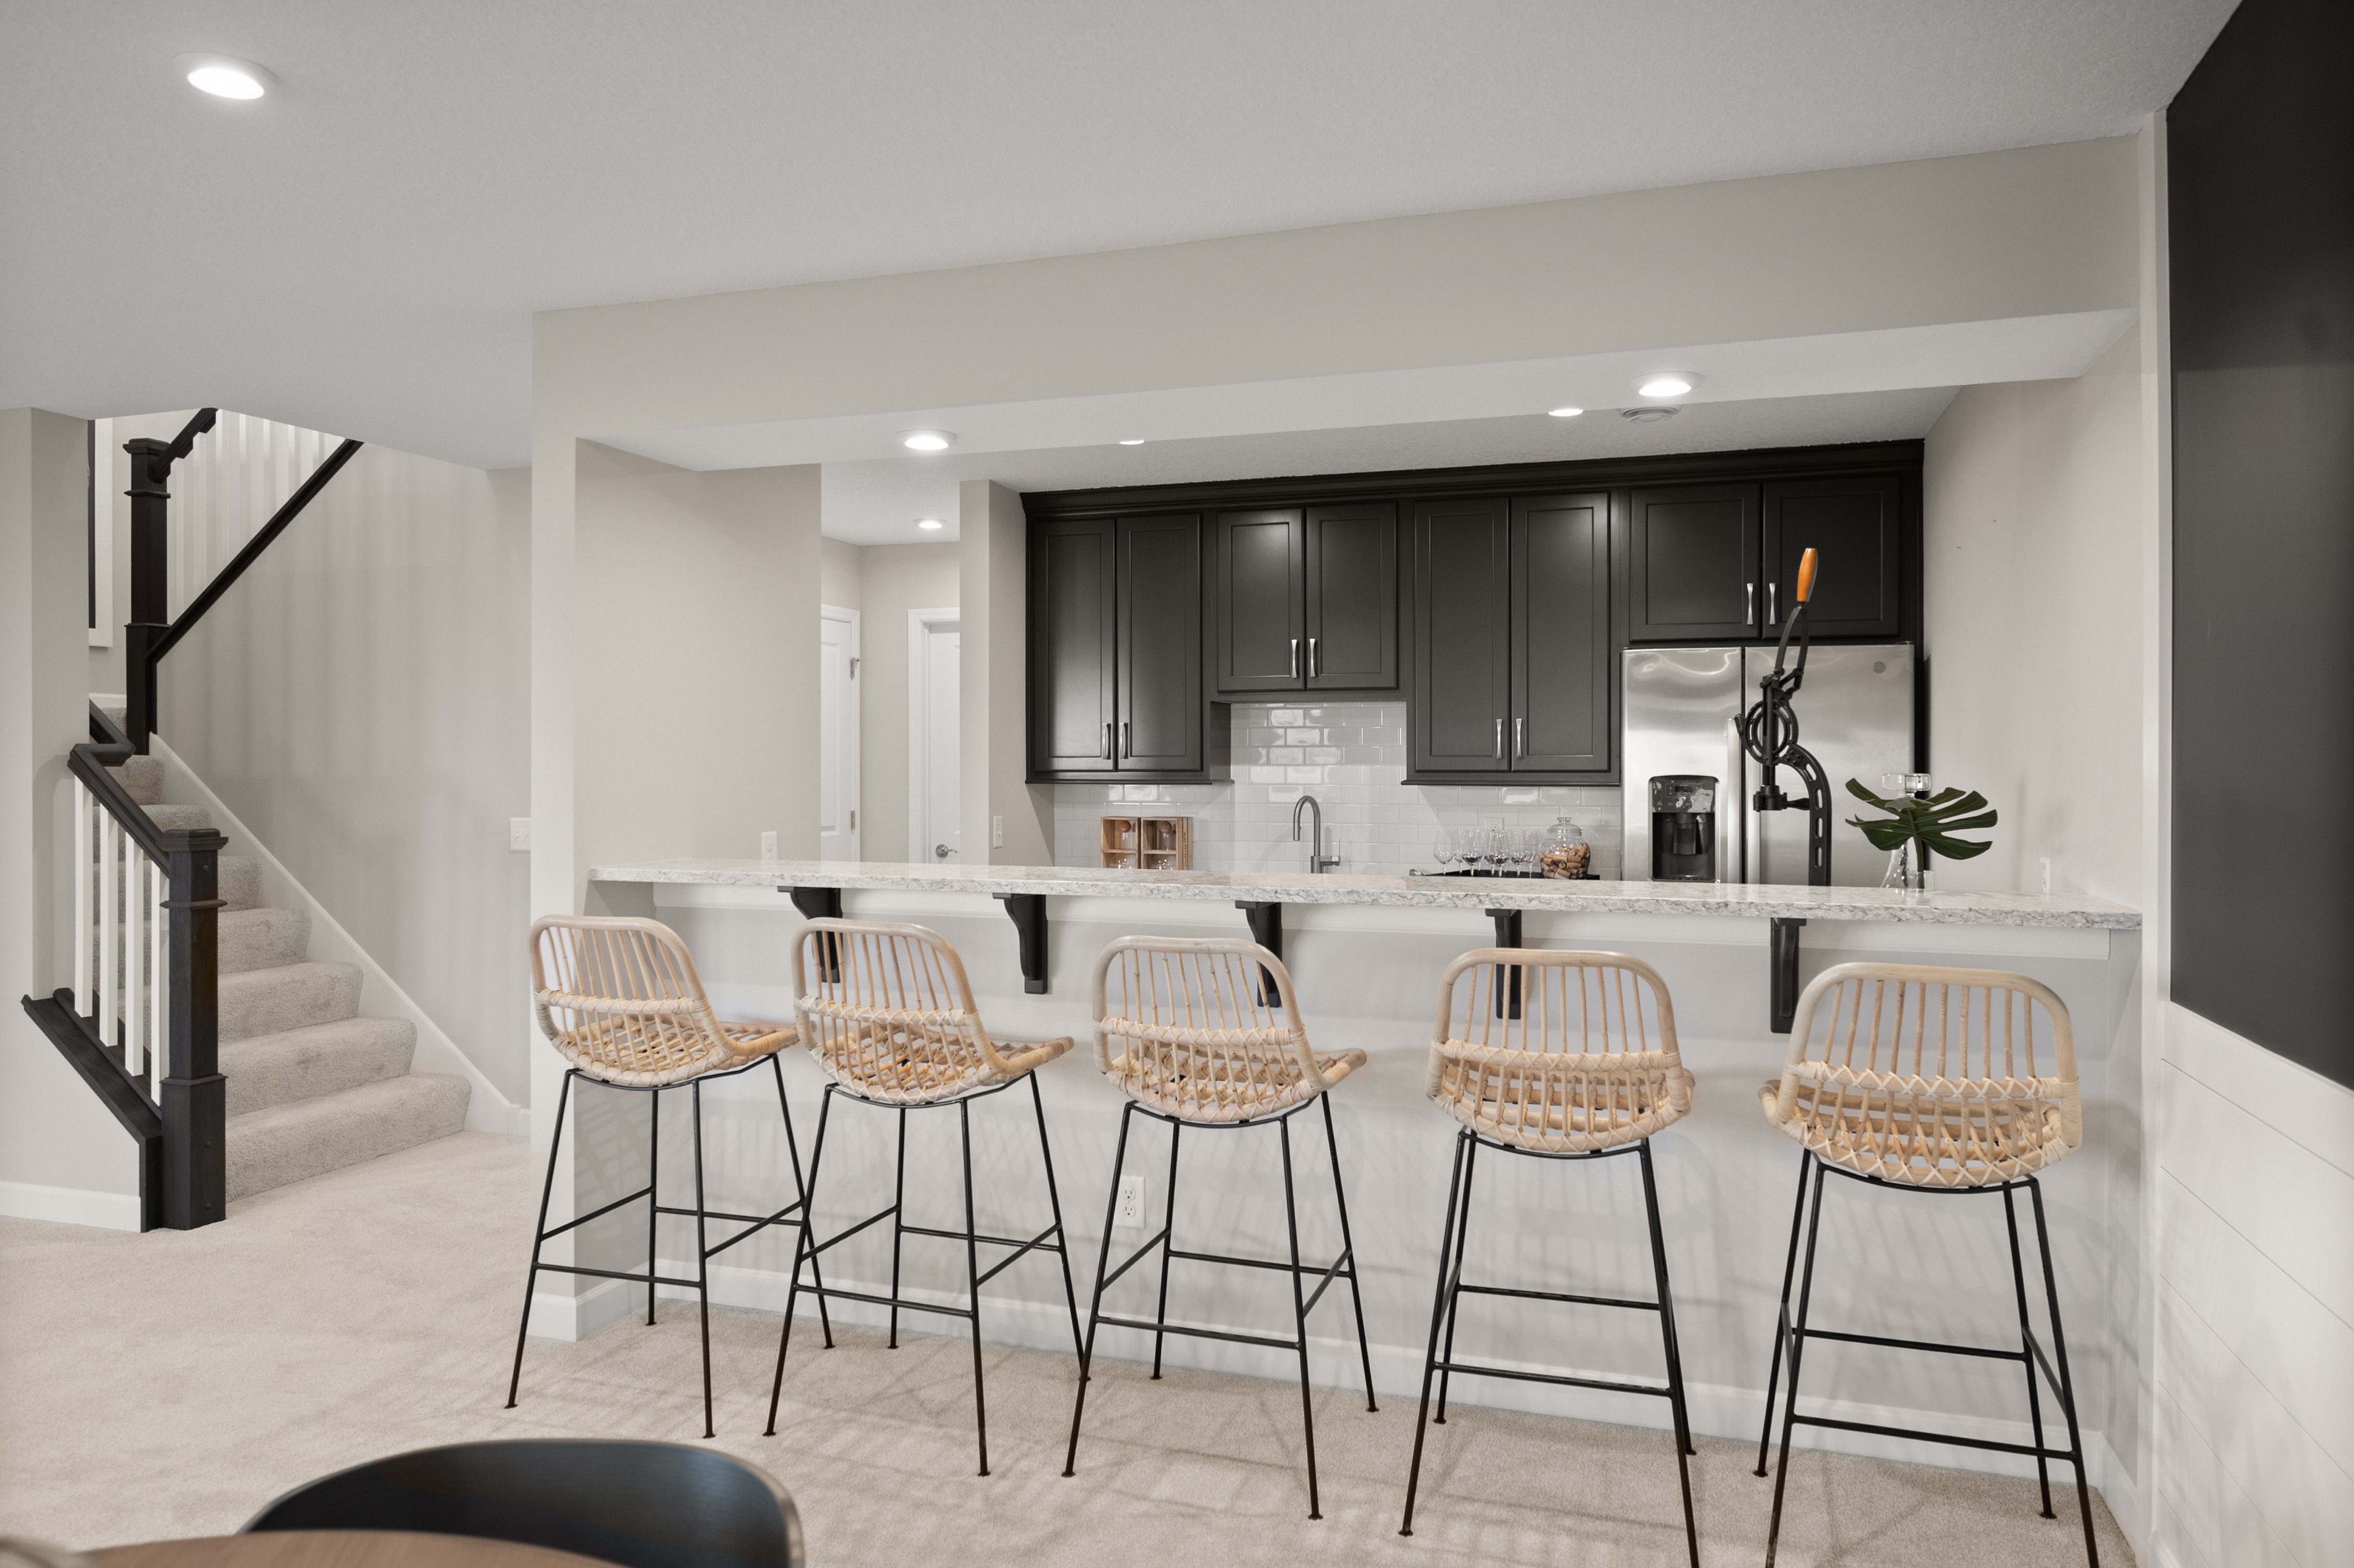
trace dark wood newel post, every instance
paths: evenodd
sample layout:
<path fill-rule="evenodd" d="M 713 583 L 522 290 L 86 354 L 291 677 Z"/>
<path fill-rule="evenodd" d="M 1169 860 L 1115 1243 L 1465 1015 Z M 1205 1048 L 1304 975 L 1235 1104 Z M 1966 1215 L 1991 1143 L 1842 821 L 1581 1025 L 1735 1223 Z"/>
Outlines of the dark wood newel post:
<path fill-rule="evenodd" d="M 226 837 L 209 828 L 164 831 L 162 835 L 168 872 L 168 1075 L 161 1085 L 166 1199 L 164 1225 L 188 1230 L 225 1217 L 225 1082 L 217 1065 L 217 859 Z"/>
<path fill-rule="evenodd" d="M 126 625 L 123 667 L 126 698 L 125 730 L 136 754 L 146 755 L 156 717 L 156 676 L 150 646 L 168 630 L 167 574 L 167 481 L 174 459 L 171 442 L 142 437 L 123 443 L 130 459 L 130 622 Z"/>

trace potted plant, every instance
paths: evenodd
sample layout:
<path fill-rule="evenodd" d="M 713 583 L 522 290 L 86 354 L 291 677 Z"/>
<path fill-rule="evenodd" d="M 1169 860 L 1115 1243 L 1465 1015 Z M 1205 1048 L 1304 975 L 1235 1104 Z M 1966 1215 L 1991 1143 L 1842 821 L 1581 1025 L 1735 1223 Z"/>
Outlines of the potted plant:
<path fill-rule="evenodd" d="M 1975 857 L 1991 847 L 1990 842 L 1960 840 L 1950 836 L 1954 832 L 1994 826 L 1999 819 L 1980 793 L 1950 787 L 1926 799 L 1911 794 L 1882 799 L 1851 778 L 1845 786 L 1850 794 L 1891 815 L 1878 819 L 1850 818 L 1849 823 L 1860 829 L 1876 849 L 1892 852 L 1891 867 L 1882 885 L 1925 889 L 1927 885 L 1931 852 L 1956 861 Z"/>

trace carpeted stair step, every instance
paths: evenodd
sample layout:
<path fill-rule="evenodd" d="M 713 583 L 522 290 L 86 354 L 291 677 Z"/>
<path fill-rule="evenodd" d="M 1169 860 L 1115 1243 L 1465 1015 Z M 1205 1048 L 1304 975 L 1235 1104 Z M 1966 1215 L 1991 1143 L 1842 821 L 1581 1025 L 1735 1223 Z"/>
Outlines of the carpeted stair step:
<path fill-rule="evenodd" d="M 223 910 L 217 917 L 217 972 L 222 976 L 299 964 L 306 959 L 311 926 L 310 916 L 298 911 L 272 908 Z"/>
<path fill-rule="evenodd" d="M 463 1128 L 470 1089 L 463 1077 L 440 1075 L 405 1075 L 322 1096 L 294 1101 L 230 1118 L 227 1125 L 227 1196 L 233 1201 L 456 1133 Z"/>
<path fill-rule="evenodd" d="M 349 963 L 305 962 L 220 976 L 217 982 L 218 1039 L 222 1044 L 355 1017 L 363 982 L 360 969 Z"/>
<path fill-rule="evenodd" d="M 157 803 L 146 806 L 147 814 L 161 830 L 207 828 L 214 826 L 208 810 L 202 806 Z"/>
<path fill-rule="evenodd" d="M 296 1101 L 334 1094 L 408 1074 L 418 1037 L 415 1025 L 407 1020 L 356 1017 L 230 1043 L 219 1048 L 220 1071 L 226 1076 L 227 1111 L 233 1118 Z"/>
<path fill-rule="evenodd" d="M 160 760 L 151 756 L 134 756 L 120 767 L 110 769 L 134 802 L 151 806 L 161 802 L 164 774 Z"/>
<path fill-rule="evenodd" d="M 224 912 L 253 909 L 260 906 L 260 869 L 259 861 L 249 857 L 223 854 L 217 858 L 217 895 L 224 901 Z"/>

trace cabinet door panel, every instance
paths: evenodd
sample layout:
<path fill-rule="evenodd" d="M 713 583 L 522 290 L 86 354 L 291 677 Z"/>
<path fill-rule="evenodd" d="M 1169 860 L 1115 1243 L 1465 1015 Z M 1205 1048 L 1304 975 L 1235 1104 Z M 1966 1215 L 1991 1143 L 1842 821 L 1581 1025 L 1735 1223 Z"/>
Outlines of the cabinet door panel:
<path fill-rule="evenodd" d="M 1804 550 L 1811 546 L 1819 551 L 1810 624 L 1815 636 L 1897 636 L 1902 634 L 1901 493 L 1896 474 L 1829 477 L 1818 480 L 1768 482 L 1764 488 L 1764 556 L 1768 631 L 1792 609 L 1798 565 Z"/>
<path fill-rule="evenodd" d="M 1410 716 L 1412 766 L 1417 770 L 1499 773 L 1508 768 L 1502 738 L 1510 695 L 1508 505 L 1500 499 L 1417 503 L 1415 509 L 1415 683 Z"/>
<path fill-rule="evenodd" d="M 1033 526 L 1030 538 L 1029 602 L 1030 661 L 1029 747 L 1033 773 L 1111 770 L 1115 718 L 1115 535 L 1108 520 L 1047 520 Z"/>
<path fill-rule="evenodd" d="M 1511 558 L 1512 728 L 1508 749 L 1514 769 L 1605 771 L 1612 765 L 1610 597 L 1607 493 L 1515 499 L 1512 509 Z"/>
<path fill-rule="evenodd" d="M 1122 770 L 1200 770 L 1204 766 L 1201 625 L 1204 575 L 1202 523 L 1196 514 L 1119 520 L 1119 707 L 1118 767 Z"/>
<path fill-rule="evenodd" d="M 1311 690 L 1388 690 L 1398 685 L 1396 511 L 1393 503 L 1310 507 L 1306 515 L 1306 566 L 1305 630 L 1311 641 L 1303 662 L 1307 687 Z"/>
<path fill-rule="evenodd" d="M 1636 490 L 1632 495 L 1630 640 L 1657 641 L 1746 638 L 1757 635 L 1763 617 L 1757 487 L 1754 485 L 1708 485 Z"/>
<path fill-rule="evenodd" d="M 1297 509 L 1226 513 L 1218 516 L 1214 630 L 1217 645 L 1217 686 L 1222 694 L 1301 690 L 1306 668 L 1302 605 L 1306 555 L 1301 514 Z"/>

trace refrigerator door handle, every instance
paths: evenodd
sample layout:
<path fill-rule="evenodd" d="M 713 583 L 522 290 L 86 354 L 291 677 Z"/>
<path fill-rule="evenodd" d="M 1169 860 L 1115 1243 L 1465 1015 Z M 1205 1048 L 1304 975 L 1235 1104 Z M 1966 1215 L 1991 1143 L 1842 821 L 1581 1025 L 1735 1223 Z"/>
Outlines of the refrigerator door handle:
<path fill-rule="evenodd" d="M 1737 715 L 1725 721 L 1726 752 L 1723 794 L 1717 815 L 1720 882 L 1743 883 L 1750 879 L 1740 854 L 1742 847 L 1742 825 L 1747 819 L 1748 811 L 1744 786 L 1744 757 L 1741 717 Z"/>

